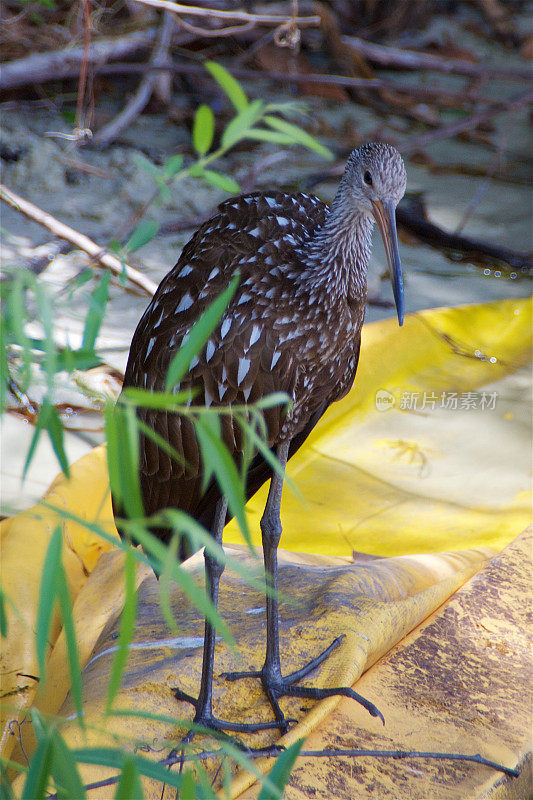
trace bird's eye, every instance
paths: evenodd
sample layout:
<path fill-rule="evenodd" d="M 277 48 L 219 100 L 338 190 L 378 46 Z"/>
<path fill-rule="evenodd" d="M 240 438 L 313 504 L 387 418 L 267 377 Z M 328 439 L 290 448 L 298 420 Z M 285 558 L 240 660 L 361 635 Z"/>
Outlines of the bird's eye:
<path fill-rule="evenodd" d="M 367 186 L 372 186 L 372 178 L 371 174 L 367 169 L 364 174 L 363 179 L 364 177 L 364 181 Z"/>

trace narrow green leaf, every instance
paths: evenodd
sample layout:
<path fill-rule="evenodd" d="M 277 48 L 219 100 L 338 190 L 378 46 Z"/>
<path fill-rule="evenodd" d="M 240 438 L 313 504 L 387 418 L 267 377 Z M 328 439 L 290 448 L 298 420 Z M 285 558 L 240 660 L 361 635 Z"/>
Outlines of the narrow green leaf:
<path fill-rule="evenodd" d="M 8 352 L 8 338 L 6 321 L 3 316 L 0 316 L 0 416 L 4 412 L 6 405 L 7 390 L 10 373 L 9 375 Z"/>
<path fill-rule="evenodd" d="M 82 682 L 76 634 L 73 617 L 71 599 L 66 576 L 60 555 L 56 570 L 56 591 L 60 606 L 61 614 L 67 649 L 67 656 L 71 681 L 71 693 L 77 713 L 80 726 L 84 727 L 82 700 Z"/>
<path fill-rule="evenodd" d="M 164 169 L 165 175 L 169 178 L 173 177 L 182 169 L 183 163 L 183 155 L 179 154 L 175 154 L 166 161 L 164 165 Z"/>
<path fill-rule="evenodd" d="M 135 229 L 128 240 L 125 246 L 126 250 L 131 253 L 136 251 L 152 240 L 157 234 L 159 227 L 159 223 L 154 220 L 144 220 Z"/>
<path fill-rule="evenodd" d="M 88 313 L 85 322 L 81 350 L 89 352 L 94 351 L 96 340 L 103 320 L 105 315 L 106 307 L 109 297 L 109 286 L 111 277 L 111 273 L 106 270 L 103 273 L 97 285 L 91 294 Z"/>
<path fill-rule="evenodd" d="M 174 533 L 168 546 L 168 559 L 164 562 L 162 571 L 159 575 L 158 586 L 159 607 L 170 631 L 176 635 L 178 634 L 178 627 L 172 609 L 170 599 L 171 564 L 177 560 L 177 553 L 181 537 L 179 533 Z"/>
<path fill-rule="evenodd" d="M 215 126 L 215 120 L 214 115 L 210 107 L 205 104 L 201 104 L 197 110 L 194 119 L 192 137 L 194 147 L 196 151 L 200 156 L 204 156 L 208 152 L 212 145 L 214 136 Z"/>
<path fill-rule="evenodd" d="M 262 128 L 250 128 L 245 134 L 245 138 L 285 145 L 291 145 L 294 143 L 294 139 L 286 134 L 279 132 Z"/>
<path fill-rule="evenodd" d="M 236 519 L 245 540 L 251 548 L 251 540 L 244 508 L 246 503 L 243 485 L 236 466 L 228 450 L 220 438 L 214 435 L 212 429 L 205 424 L 205 420 L 201 418 L 196 423 L 196 433 L 201 450 L 203 463 L 209 463 L 218 482 L 223 496 L 227 499 L 229 510 Z"/>
<path fill-rule="evenodd" d="M 334 157 L 332 152 L 318 141 L 306 131 L 299 127 L 287 121 L 276 116 L 266 115 L 263 121 L 273 129 L 292 137 L 294 143 L 299 143 L 311 150 L 318 153 L 328 160 L 332 160 Z"/>
<path fill-rule="evenodd" d="M 53 757 L 53 746 L 50 738 L 46 736 L 38 745 L 31 759 L 23 790 L 21 796 L 22 800 L 42 800 L 46 797 L 52 765 Z"/>
<path fill-rule="evenodd" d="M 196 783 L 192 769 L 189 768 L 183 772 L 182 777 L 182 783 L 180 795 L 188 800 L 195 800 L 199 797 L 196 791 Z"/>
<path fill-rule="evenodd" d="M 98 748 L 85 748 L 75 749 L 71 751 L 72 757 L 78 762 L 92 764 L 121 769 L 125 759 L 125 755 L 123 751 L 110 748 Z M 135 756 L 131 757 L 136 766 L 139 773 L 162 783 L 180 789 L 183 777 L 179 773 L 170 771 L 168 768 L 156 762 L 136 754 Z"/>
<path fill-rule="evenodd" d="M 34 430 L 26 456 L 22 474 L 22 482 L 24 482 L 29 468 L 33 459 L 34 454 L 44 426 L 41 415 L 43 414 L 43 409 L 41 408 L 35 424 Z"/>
<path fill-rule="evenodd" d="M 179 382 L 188 369 L 192 358 L 199 353 L 206 343 L 209 337 L 217 325 L 236 290 L 239 280 L 239 276 L 234 276 L 228 286 L 211 304 L 192 328 L 187 338 L 183 342 L 179 350 L 173 358 L 168 369 L 165 385 L 166 390 L 172 390 Z"/>
<path fill-rule="evenodd" d="M 5 763 L 0 763 L 0 800 L 15 800 L 15 796 L 13 792 L 12 786 L 8 776 L 8 775 Z"/>
<path fill-rule="evenodd" d="M 70 473 L 68 461 L 64 446 L 64 430 L 57 409 L 46 401 L 47 406 L 46 421 L 45 423 L 50 441 L 61 468 L 67 478 L 70 478 Z"/>
<path fill-rule="evenodd" d="M 51 730 L 51 739 L 53 752 L 51 772 L 60 797 L 64 796 L 73 800 L 83 800 L 86 796 L 85 790 L 78 770 L 75 762 L 71 755 L 70 751 L 65 742 L 57 730 Z"/>
<path fill-rule="evenodd" d="M 188 400 L 193 398 L 197 393 L 196 391 L 184 390 L 180 392 L 153 392 L 150 390 L 133 387 L 127 387 L 122 393 L 120 401 L 123 405 L 131 404 L 137 407 L 158 410 L 174 410 L 181 405 L 186 405 Z"/>
<path fill-rule="evenodd" d="M 239 183 L 229 176 L 223 174 L 214 170 L 208 169 L 204 169 L 201 174 L 202 179 L 206 181 L 207 183 L 216 187 L 227 193 L 236 194 L 240 192 L 240 187 Z"/>
<path fill-rule="evenodd" d="M 133 161 L 137 167 L 146 172 L 150 174 L 155 178 L 161 178 L 161 170 L 149 160 L 145 156 L 138 154 L 133 154 Z"/>
<path fill-rule="evenodd" d="M 7 309 L 7 315 L 10 325 L 10 332 L 13 338 L 14 342 L 22 347 L 22 360 L 21 381 L 23 389 L 27 389 L 31 380 L 31 358 L 30 343 L 25 331 L 26 310 L 25 305 L 25 292 L 26 288 L 24 280 L 27 276 L 24 274 L 20 273 L 15 276 L 8 298 Z"/>
<path fill-rule="evenodd" d="M 135 408 L 119 402 L 115 405 L 111 403 L 107 403 L 104 413 L 107 444 L 107 458 L 111 491 L 126 515 L 134 518 L 142 517 L 144 512 L 139 483 L 139 436 L 137 420 L 135 414 Z"/>
<path fill-rule="evenodd" d="M 244 137 L 246 133 L 253 125 L 261 115 L 264 105 L 263 101 L 259 99 L 249 104 L 232 119 L 226 127 L 222 135 L 221 142 L 222 146 L 227 149 L 234 145 L 238 141 Z"/>
<path fill-rule="evenodd" d="M 6 602 L 5 594 L 0 586 L 0 635 L 3 639 L 7 636 L 8 630 L 8 624 L 6 608 Z"/>
<path fill-rule="evenodd" d="M 114 796 L 114 800 L 144 800 L 144 794 L 141 782 L 139 776 L 136 763 L 132 757 L 127 756 L 124 760 L 120 779 Z"/>
<path fill-rule="evenodd" d="M 43 365 L 46 374 L 48 394 L 51 399 L 55 390 L 55 378 L 57 370 L 57 348 L 54 337 L 54 320 L 50 300 L 47 292 L 42 284 L 35 280 L 33 287 L 38 306 L 39 318 L 43 326 L 44 332 L 44 350 L 45 356 Z"/>
<path fill-rule="evenodd" d="M 282 800 L 283 796 L 283 791 L 290 776 L 291 771 L 302 747 L 304 740 L 300 739 L 283 751 L 276 760 L 268 776 L 269 780 L 276 788 L 278 792 L 274 792 L 270 787 L 263 785 L 259 794 L 257 800 Z"/>
<path fill-rule="evenodd" d="M 44 687 L 46 680 L 46 659 L 49 642 L 49 636 L 54 608 L 57 595 L 57 579 L 61 558 L 62 536 L 61 528 L 58 524 L 52 535 L 46 553 L 41 576 L 36 626 L 36 647 L 41 687 Z"/>
<path fill-rule="evenodd" d="M 106 715 L 110 712 L 113 702 L 120 687 L 128 656 L 129 646 L 134 635 L 137 606 L 137 596 L 135 584 L 136 578 L 136 564 L 131 547 L 127 552 L 124 566 L 125 582 L 125 600 L 121 616 L 117 649 L 113 661 L 111 672 L 108 683 L 108 690 L 106 704 Z"/>
<path fill-rule="evenodd" d="M 224 91 L 237 111 L 242 111 L 247 107 L 248 101 L 245 93 L 240 83 L 221 65 L 212 61 L 206 61 L 205 66 L 211 75 Z"/>

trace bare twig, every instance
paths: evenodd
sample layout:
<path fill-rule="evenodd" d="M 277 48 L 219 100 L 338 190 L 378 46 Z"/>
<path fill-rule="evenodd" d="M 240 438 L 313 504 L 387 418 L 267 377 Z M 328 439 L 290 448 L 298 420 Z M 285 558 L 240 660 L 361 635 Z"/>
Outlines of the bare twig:
<path fill-rule="evenodd" d="M 436 71 L 474 77 L 487 77 L 518 80 L 531 80 L 531 69 L 501 66 L 494 66 L 485 62 L 479 63 L 474 63 L 461 59 L 452 59 L 425 53 L 376 44 L 356 37 L 344 36 L 343 41 L 353 50 L 373 62 L 383 66 L 394 66 L 404 69 Z"/>
<path fill-rule="evenodd" d="M 517 769 L 510 768 L 483 757 L 479 754 L 471 755 L 465 754 L 416 751 L 394 750 L 348 749 L 326 749 L 322 750 L 301 750 L 299 757 L 325 758 L 348 757 L 364 757 L 402 759 L 430 759 L 469 762 L 485 766 L 513 777 L 518 777 L 520 773 Z M 226 755 L 222 749 L 186 754 L 182 750 L 173 752 L 168 758 L 158 761 L 161 765 L 170 767 L 183 762 L 210 760 L 214 758 L 222 758 Z M 271 747 L 245 750 L 245 756 L 251 759 L 262 758 L 273 758 L 278 756 L 283 748 L 275 745 Z M 102 788 L 117 784 L 120 779 L 120 774 L 89 784 L 85 786 L 86 791 Z M 49 794 L 47 800 L 57 800 L 58 794 Z"/>
<path fill-rule="evenodd" d="M 135 94 L 117 116 L 93 137 L 93 143 L 98 146 L 106 146 L 139 115 L 148 103 L 159 77 L 158 71 L 154 70 L 147 73 L 142 80 Z M 169 13 L 164 12 L 158 32 L 156 44 L 149 65 L 158 68 L 168 60 L 168 52 L 175 23 L 173 18 Z"/>
<path fill-rule="evenodd" d="M 237 10 L 233 11 L 184 5 L 166 0 L 137 0 L 135 1 L 158 8 L 165 9 L 178 14 L 227 20 L 234 20 L 247 23 L 270 25 L 277 25 L 289 22 L 293 22 L 302 27 L 316 27 L 320 25 L 320 19 L 319 15 L 295 17 L 284 15 L 258 14 Z"/>
<path fill-rule="evenodd" d="M 144 291 L 147 295 L 152 296 L 157 288 L 157 284 L 133 268 L 121 262 L 118 258 L 107 252 L 86 236 L 69 227 L 38 207 L 18 195 L 6 186 L 0 183 L 0 199 L 30 219 L 38 223 L 57 237 L 66 240 L 82 251 L 86 253 L 102 267 L 108 269 L 115 275 L 121 277 L 124 273 L 130 282 Z"/>
<path fill-rule="evenodd" d="M 413 137 L 404 142 L 399 148 L 401 152 L 408 153 L 418 149 L 436 141 L 454 136 L 465 131 L 470 131 L 474 129 L 480 124 L 488 121 L 497 115 L 504 112 L 509 113 L 524 107 L 533 102 L 533 91 L 530 91 L 513 98 L 506 103 L 504 107 L 492 107 L 476 113 L 466 119 L 461 120 L 441 127 L 420 136 Z"/>

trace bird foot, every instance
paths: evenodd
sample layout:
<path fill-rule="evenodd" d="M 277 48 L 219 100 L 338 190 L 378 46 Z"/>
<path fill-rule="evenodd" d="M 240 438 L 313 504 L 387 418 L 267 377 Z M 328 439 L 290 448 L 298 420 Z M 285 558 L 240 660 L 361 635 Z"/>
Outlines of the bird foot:
<path fill-rule="evenodd" d="M 237 723 L 219 719 L 206 710 L 198 711 L 198 700 L 175 686 L 172 690 L 176 700 L 190 703 L 195 707 L 196 713 L 193 722 L 195 727 L 190 730 L 182 739 L 183 744 L 190 743 L 196 734 L 201 732 L 203 728 L 215 732 L 219 738 L 228 738 L 244 750 L 248 750 L 248 747 L 236 737 L 227 736 L 226 731 L 238 733 L 252 733 L 264 730 L 285 728 L 279 721 L 269 721 L 254 723 Z"/>
<path fill-rule="evenodd" d="M 224 672 L 221 676 L 230 681 L 252 677 L 260 679 L 273 711 L 279 728 L 285 734 L 288 729 L 290 720 L 286 719 L 279 705 L 278 699 L 283 696 L 320 700 L 333 696 L 346 696 L 355 700 L 368 710 L 371 716 L 378 717 L 385 724 L 383 715 L 375 705 L 349 687 L 321 688 L 297 686 L 293 685 L 305 677 L 323 662 L 342 641 L 345 635 L 340 635 L 322 653 L 298 670 L 282 678 L 280 669 L 269 670 L 264 666 L 261 671 Z"/>

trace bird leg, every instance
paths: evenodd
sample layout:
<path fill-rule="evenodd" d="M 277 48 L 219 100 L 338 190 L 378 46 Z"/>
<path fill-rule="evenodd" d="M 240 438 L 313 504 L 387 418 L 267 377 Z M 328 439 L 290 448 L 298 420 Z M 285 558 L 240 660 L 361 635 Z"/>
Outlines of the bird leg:
<path fill-rule="evenodd" d="M 222 732 L 224 730 L 239 732 L 254 732 L 266 729 L 280 727 L 279 722 L 251 723 L 236 723 L 218 719 L 213 715 L 212 706 L 212 690 L 214 655 L 216 634 L 213 625 L 206 619 L 205 624 L 202 672 L 199 696 L 197 700 L 176 687 L 172 689 L 177 700 L 191 703 L 196 709 L 193 721 L 196 725 Z M 205 550 L 204 555 L 205 565 L 206 585 L 210 600 L 217 608 L 220 578 L 224 570 L 224 565 Z M 222 534 L 226 518 L 227 506 L 227 500 L 221 499 L 217 505 L 214 524 L 212 532 L 213 537 L 218 544 L 222 545 Z M 183 739 L 184 743 L 190 742 L 194 736 L 195 731 L 190 731 Z"/>
<path fill-rule="evenodd" d="M 303 687 L 294 685 L 321 664 L 341 643 L 344 635 L 337 637 L 324 651 L 298 670 L 282 677 L 279 648 L 278 586 L 278 567 L 277 552 L 282 530 L 280 515 L 280 509 L 284 474 L 276 471 L 272 475 L 267 502 L 261 522 L 262 539 L 266 577 L 269 587 L 266 597 L 267 640 L 265 661 L 261 671 L 223 673 L 225 678 L 231 681 L 246 677 L 259 677 L 274 713 L 275 718 L 284 733 L 288 730 L 290 720 L 286 719 L 278 702 L 280 697 L 288 696 L 319 700 L 332 696 L 341 695 L 350 697 L 365 707 L 372 716 L 377 716 L 384 722 L 383 716 L 375 705 L 348 687 L 341 687 L 322 689 L 311 687 Z M 278 448 L 277 456 L 284 472 L 288 457 L 289 441 Z"/>

